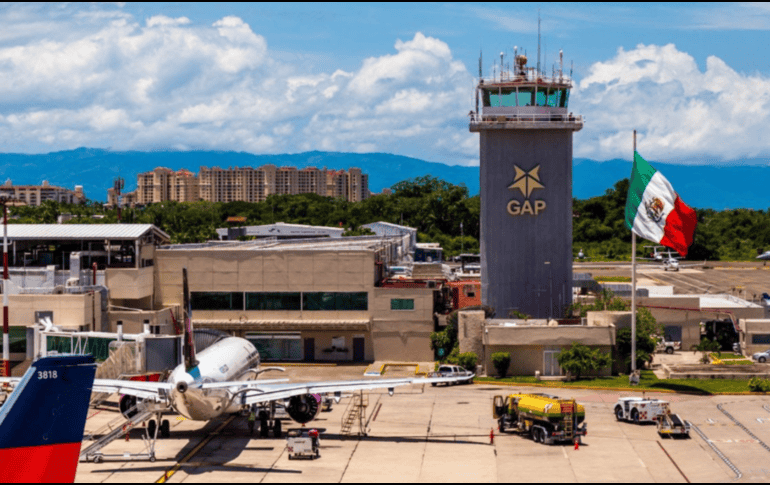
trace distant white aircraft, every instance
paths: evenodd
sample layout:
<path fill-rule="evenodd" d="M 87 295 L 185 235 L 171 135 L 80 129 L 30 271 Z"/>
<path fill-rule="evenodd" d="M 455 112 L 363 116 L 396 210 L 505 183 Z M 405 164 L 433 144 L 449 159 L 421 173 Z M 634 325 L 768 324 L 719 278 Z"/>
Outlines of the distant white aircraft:
<path fill-rule="evenodd" d="M 762 260 L 766 262 L 765 263 L 770 260 L 770 251 L 767 251 L 757 256 L 756 259 Z"/>
<path fill-rule="evenodd" d="M 705 260 L 701 263 L 693 263 L 681 264 L 679 260 L 681 258 L 674 255 L 670 250 L 666 252 L 658 252 L 659 246 L 655 246 L 654 252 L 651 254 L 654 258 L 642 258 L 654 261 L 661 264 L 644 264 L 641 266 L 658 266 L 662 265 L 665 271 L 677 271 L 681 268 L 694 267 L 700 267 L 704 266 L 706 262 Z M 648 248 L 653 246 L 644 246 Z"/>

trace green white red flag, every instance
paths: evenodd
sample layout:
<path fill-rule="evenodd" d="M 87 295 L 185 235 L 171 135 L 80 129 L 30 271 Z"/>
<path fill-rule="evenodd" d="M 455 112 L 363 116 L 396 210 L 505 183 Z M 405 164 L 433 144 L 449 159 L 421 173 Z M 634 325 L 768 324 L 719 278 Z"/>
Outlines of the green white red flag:
<path fill-rule="evenodd" d="M 638 236 L 675 250 L 684 258 L 692 242 L 697 221 L 696 212 L 681 200 L 667 179 L 635 151 L 634 161 L 625 211 L 625 225 Z"/>

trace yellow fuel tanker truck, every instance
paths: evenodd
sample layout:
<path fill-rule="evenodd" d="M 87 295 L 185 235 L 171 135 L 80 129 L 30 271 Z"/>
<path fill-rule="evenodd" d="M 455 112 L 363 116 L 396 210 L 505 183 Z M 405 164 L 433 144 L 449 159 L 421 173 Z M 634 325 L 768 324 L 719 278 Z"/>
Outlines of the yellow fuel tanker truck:
<path fill-rule="evenodd" d="M 586 435 L 587 429 L 584 407 L 572 399 L 561 399 L 557 397 L 544 394 L 512 394 L 507 396 L 495 396 L 493 402 L 493 415 L 498 421 L 499 431 L 504 432 L 508 430 L 529 434 L 534 441 L 545 444 L 551 444 L 562 441 L 572 441 Z"/>

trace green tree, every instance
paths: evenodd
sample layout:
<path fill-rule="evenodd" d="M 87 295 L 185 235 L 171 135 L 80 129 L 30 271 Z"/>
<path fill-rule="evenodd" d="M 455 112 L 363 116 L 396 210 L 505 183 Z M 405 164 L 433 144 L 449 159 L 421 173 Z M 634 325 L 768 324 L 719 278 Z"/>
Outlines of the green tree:
<path fill-rule="evenodd" d="M 510 353 L 503 352 L 492 353 L 491 357 L 493 366 L 496 370 L 500 378 L 505 378 L 511 361 L 511 357 Z"/>
<path fill-rule="evenodd" d="M 610 355 L 598 349 L 592 349 L 587 346 L 574 341 L 569 349 L 565 349 L 558 353 L 556 357 L 560 367 L 566 370 L 577 379 L 580 379 L 583 374 L 593 371 L 599 370 L 610 365 L 611 361 Z"/>
<path fill-rule="evenodd" d="M 478 360 L 478 356 L 473 352 L 467 352 L 459 354 L 459 355 L 457 364 L 469 371 L 474 372 L 475 374 Z"/>

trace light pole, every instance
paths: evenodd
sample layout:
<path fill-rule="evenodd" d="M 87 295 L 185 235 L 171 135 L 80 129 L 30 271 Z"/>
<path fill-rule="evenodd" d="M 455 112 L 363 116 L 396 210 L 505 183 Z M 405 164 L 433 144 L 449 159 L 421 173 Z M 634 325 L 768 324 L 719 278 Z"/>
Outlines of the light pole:
<path fill-rule="evenodd" d="M 548 266 L 549 270 L 549 315 L 548 319 L 550 320 L 552 318 L 553 306 L 553 293 L 552 270 L 550 260 L 543 263 Z"/>
<path fill-rule="evenodd" d="M 16 206 L 21 202 L 5 195 L 0 195 L 0 203 L 3 207 L 3 280 L 2 288 L 3 300 L 3 335 L 2 366 L 0 373 L 3 377 L 10 377 L 9 327 L 8 290 L 7 282 L 9 278 L 8 267 L 7 217 L 7 205 Z"/>

